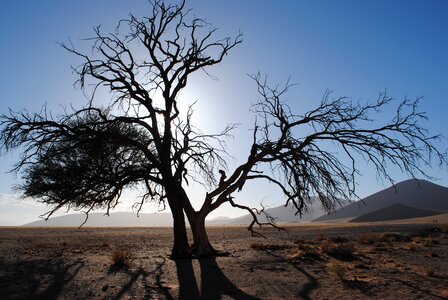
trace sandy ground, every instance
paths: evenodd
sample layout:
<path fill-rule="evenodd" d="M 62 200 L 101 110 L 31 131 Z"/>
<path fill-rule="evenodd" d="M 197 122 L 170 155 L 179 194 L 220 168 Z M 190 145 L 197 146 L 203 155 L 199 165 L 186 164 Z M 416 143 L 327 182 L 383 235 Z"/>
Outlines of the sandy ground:
<path fill-rule="evenodd" d="M 222 227 L 209 229 L 210 239 L 217 249 L 230 251 L 231 256 L 197 260 L 171 260 L 167 257 L 171 243 L 171 228 L 85 228 L 81 229 L 59 228 L 0 228 L 0 299 L 367 299 L 448 299 L 448 226 L 431 224 L 348 225 L 290 226 L 287 234 L 270 229 L 262 230 L 267 239 L 250 237 L 246 229 L 242 227 Z M 123 250 L 131 256 L 129 266 L 113 267 L 111 256 L 116 250 Z"/>

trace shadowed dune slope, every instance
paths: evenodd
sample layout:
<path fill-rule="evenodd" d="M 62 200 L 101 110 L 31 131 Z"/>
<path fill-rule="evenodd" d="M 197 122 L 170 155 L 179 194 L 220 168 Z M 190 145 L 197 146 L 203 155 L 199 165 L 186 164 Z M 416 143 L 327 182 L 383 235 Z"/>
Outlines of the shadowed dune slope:
<path fill-rule="evenodd" d="M 322 222 L 347 218 L 353 218 L 385 208 L 394 204 L 403 204 L 412 208 L 435 211 L 448 212 L 448 188 L 440 186 L 425 180 L 418 180 L 413 179 L 401 182 L 392 187 L 386 189 L 371 195 L 359 201 L 355 202 L 340 209 L 331 214 L 324 215 L 312 221 Z M 410 218 L 405 215 L 404 218 Z"/>
<path fill-rule="evenodd" d="M 418 218 L 443 214 L 444 212 L 430 210 L 411 207 L 403 204 L 397 203 L 375 211 L 370 213 L 364 214 L 351 220 L 350 222 L 372 222 L 385 221 L 405 219 L 409 219 Z"/>

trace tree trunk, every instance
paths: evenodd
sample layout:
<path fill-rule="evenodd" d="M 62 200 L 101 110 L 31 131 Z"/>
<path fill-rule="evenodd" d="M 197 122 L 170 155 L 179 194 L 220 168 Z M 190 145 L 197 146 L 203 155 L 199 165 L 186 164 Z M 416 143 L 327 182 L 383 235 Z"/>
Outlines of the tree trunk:
<path fill-rule="evenodd" d="M 172 258 L 183 258 L 192 256 L 189 247 L 187 233 L 186 229 L 185 218 L 183 210 L 181 203 L 177 202 L 169 201 L 170 206 L 173 218 L 173 223 L 174 241 L 172 250 L 171 255 Z"/>
<path fill-rule="evenodd" d="M 205 225 L 205 216 L 198 215 L 194 220 L 193 224 L 191 224 L 191 228 L 193 236 L 194 243 L 192 247 L 192 254 L 197 257 L 203 257 L 216 256 L 218 253 L 212 246 L 209 241 Z"/>
<path fill-rule="evenodd" d="M 213 248 L 208 239 L 205 224 L 205 218 L 208 213 L 196 212 L 192 206 L 185 191 L 180 187 L 178 187 L 173 184 L 170 189 L 167 190 L 167 197 L 173 215 L 174 223 L 174 243 L 172 253 L 172 258 L 181 257 L 206 257 L 218 255 L 218 252 Z M 193 244 L 190 248 L 188 244 L 188 239 L 186 231 L 184 211 L 186 215 L 187 215 L 193 237 Z"/>

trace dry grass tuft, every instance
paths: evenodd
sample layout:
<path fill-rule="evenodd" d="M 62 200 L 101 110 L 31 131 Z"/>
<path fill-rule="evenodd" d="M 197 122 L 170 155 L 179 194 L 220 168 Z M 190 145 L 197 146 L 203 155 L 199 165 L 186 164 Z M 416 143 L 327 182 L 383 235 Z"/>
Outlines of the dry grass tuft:
<path fill-rule="evenodd" d="M 440 224 L 439 227 L 441 232 L 444 233 L 448 233 L 448 223 L 444 224 Z"/>
<path fill-rule="evenodd" d="M 328 264 L 327 265 L 327 269 L 329 272 L 331 274 L 337 278 L 338 280 L 343 281 L 346 279 L 347 269 L 341 264 L 336 262 L 332 262 Z"/>
<path fill-rule="evenodd" d="M 306 242 L 304 239 L 299 239 L 301 238 L 294 240 L 293 243 L 296 244 L 302 244 Z"/>
<path fill-rule="evenodd" d="M 317 234 L 314 239 L 317 243 L 318 242 L 322 241 L 326 239 L 324 235 L 322 234 Z"/>
<path fill-rule="evenodd" d="M 389 246 L 392 242 L 405 241 L 409 240 L 409 237 L 400 235 L 395 233 L 385 232 L 387 233 L 377 233 L 367 232 L 369 233 L 364 233 L 360 234 L 357 236 L 357 240 L 360 244 L 371 245 L 378 243 L 382 244 L 387 243 Z"/>
<path fill-rule="evenodd" d="M 353 259 L 354 257 L 354 247 L 353 243 L 335 243 L 329 240 L 327 240 L 321 244 L 321 248 L 323 252 L 335 258 L 344 260 Z"/>
<path fill-rule="evenodd" d="M 406 250 L 415 252 L 416 251 L 420 250 L 420 249 L 417 245 L 413 244 L 409 245 L 406 249 Z"/>
<path fill-rule="evenodd" d="M 441 297 L 448 298 L 448 289 L 444 290 L 442 290 L 440 294 Z"/>
<path fill-rule="evenodd" d="M 250 248 L 260 251 L 267 250 L 280 250 L 285 249 L 290 247 L 285 245 L 271 244 L 266 244 L 257 242 L 253 242 L 250 244 Z"/>
<path fill-rule="evenodd" d="M 372 269 L 371 265 L 370 267 L 366 262 L 360 262 L 355 264 L 354 263 L 353 268 L 359 269 L 368 270 Z"/>
<path fill-rule="evenodd" d="M 412 241 L 413 241 L 414 244 L 419 245 L 426 247 L 432 247 L 440 244 L 440 241 L 435 239 L 431 237 L 424 237 L 416 236 L 418 237 L 414 237 Z"/>
<path fill-rule="evenodd" d="M 345 243 L 349 241 L 347 238 L 340 236 L 333 236 L 326 239 L 329 241 L 335 243 Z"/>
<path fill-rule="evenodd" d="M 395 233 L 385 232 L 387 233 L 382 233 L 379 237 L 380 241 L 385 242 L 392 242 L 407 241 L 411 239 L 407 236 L 402 235 Z"/>
<path fill-rule="evenodd" d="M 436 273 L 434 269 L 432 268 L 428 268 L 426 271 L 426 275 L 430 277 L 436 277 Z"/>
<path fill-rule="evenodd" d="M 131 253 L 125 250 L 114 250 L 111 255 L 110 258 L 112 263 L 111 267 L 118 268 L 129 267 L 131 263 Z"/>
<path fill-rule="evenodd" d="M 376 233 L 366 232 L 368 233 L 363 233 L 358 235 L 357 238 L 358 243 L 367 245 L 371 245 L 380 240 L 380 235 Z"/>
<path fill-rule="evenodd" d="M 298 244 L 297 251 L 290 256 L 290 258 L 309 259 L 321 260 L 321 254 L 319 250 L 316 247 L 304 244 Z"/>

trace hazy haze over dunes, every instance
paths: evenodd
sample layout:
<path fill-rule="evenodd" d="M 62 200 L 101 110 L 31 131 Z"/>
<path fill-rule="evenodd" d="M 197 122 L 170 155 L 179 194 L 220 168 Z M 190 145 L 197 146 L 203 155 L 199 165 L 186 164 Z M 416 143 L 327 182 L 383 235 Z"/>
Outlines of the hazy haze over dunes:
<path fill-rule="evenodd" d="M 90 213 L 87 222 L 82 226 L 89 227 L 149 227 L 172 226 L 172 217 L 170 213 L 141 213 L 138 218 L 136 213 L 128 212 L 119 212 L 115 213 L 111 213 L 109 217 L 103 213 Z M 39 226 L 64 227 L 78 227 L 85 221 L 85 214 L 70 214 L 68 215 L 51 218 L 48 221 L 42 220 L 37 221 L 26 224 L 23 226 L 34 226 L 41 227 Z"/>
<path fill-rule="evenodd" d="M 264 209 L 268 214 L 275 218 L 277 223 L 297 223 L 311 221 L 329 221 L 341 219 L 359 218 L 358 222 L 370 222 L 388 220 L 408 219 L 433 215 L 441 212 L 448 212 L 448 188 L 423 180 L 407 180 L 387 189 L 380 191 L 357 202 L 348 205 L 327 216 L 315 196 L 309 210 L 301 216 L 296 215 L 292 206 L 285 207 L 281 206 Z M 116 212 L 106 216 L 102 213 L 90 213 L 88 220 L 84 226 L 89 227 L 141 227 L 172 226 L 172 218 L 170 212 L 156 213 L 141 213 L 138 218 L 135 212 Z M 53 217 L 46 221 L 42 220 L 26 224 L 25 226 L 59 226 L 78 227 L 85 221 L 85 214 L 70 214 L 65 216 Z M 240 217 L 232 218 L 225 216 L 218 217 L 207 221 L 207 225 L 246 225 L 252 221 L 252 216 L 247 214 Z M 259 222 L 267 222 L 265 215 L 261 214 L 259 218 Z"/>

